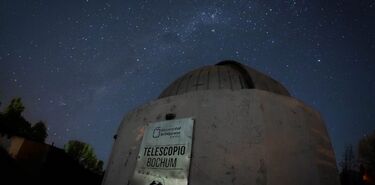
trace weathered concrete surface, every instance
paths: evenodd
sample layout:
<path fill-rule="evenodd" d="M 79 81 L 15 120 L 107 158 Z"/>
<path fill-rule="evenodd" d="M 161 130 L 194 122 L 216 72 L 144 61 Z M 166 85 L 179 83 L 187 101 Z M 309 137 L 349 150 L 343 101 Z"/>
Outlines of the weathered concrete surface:
<path fill-rule="evenodd" d="M 329 137 L 319 113 L 293 98 L 255 89 L 244 89 L 239 91 L 225 90 L 215 90 L 195 91 L 165 98 L 159 99 L 143 106 L 129 113 L 125 118 L 119 128 L 103 183 L 105 185 L 127 185 L 132 177 L 140 144 L 143 136 L 144 126 L 149 123 L 164 120 L 167 113 L 176 113 L 176 118 L 195 117 L 195 123 L 189 185 L 207 185 L 228 184 L 251 185 L 339 185 L 335 159 Z"/>

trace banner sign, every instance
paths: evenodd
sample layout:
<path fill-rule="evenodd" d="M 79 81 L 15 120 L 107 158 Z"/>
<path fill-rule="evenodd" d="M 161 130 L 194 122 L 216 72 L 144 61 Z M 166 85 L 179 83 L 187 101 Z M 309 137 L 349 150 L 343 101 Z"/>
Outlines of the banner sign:
<path fill-rule="evenodd" d="M 188 185 L 188 176 L 191 157 L 193 130 L 194 119 L 190 118 L 183 118 L 185 119 L 170 120 L 149 124 L 145 129 L 145 131 L 137 159 L 137 162 L 132 181 L 131 180 L 131 185 Z"/>

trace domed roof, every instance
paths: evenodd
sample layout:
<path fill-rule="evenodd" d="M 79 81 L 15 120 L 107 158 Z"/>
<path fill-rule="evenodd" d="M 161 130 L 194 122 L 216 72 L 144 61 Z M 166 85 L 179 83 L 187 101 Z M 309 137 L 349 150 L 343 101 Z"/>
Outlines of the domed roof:
<path fill-rule="evenodd" d="M 159 98 L 164 98 L 170 96 L 178 95 L 189 92 L 194 91 L 208 90 L 225 89 L 230 89 L 235 91 L 245 89 L 258 89 L 267 91 L 287 96 L 291 96 L 285 87 L 284 87 L 278 82 L 270 77 L 255 70 L 251 68 L 234 61 L 226 60 L 212 66 L 206 66 L 189 72 L 176 80 L 163 91 L 159 97 Z"/>

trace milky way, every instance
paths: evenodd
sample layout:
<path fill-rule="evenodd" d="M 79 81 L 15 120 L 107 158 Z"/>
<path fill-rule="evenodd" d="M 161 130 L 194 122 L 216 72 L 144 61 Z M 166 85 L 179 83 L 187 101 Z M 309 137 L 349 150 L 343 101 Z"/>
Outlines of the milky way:
<path fill-rule="evenodd" d="M 47 122 L 49 135 L 47 141 L 61 148 L 68 140 L 78 139 L 93 145 L 100 159 L 106 161 L 109 155 L 116 130 L 126 112 L 156 98 L 163 89 L 176 78 L 190 70 L 206 65 L 211 65 L 225 59 L 233 59 L 250 66 L 269 75 L 284 84 L 294 96 L 321 112 L 327 126 L 336 154 L 339 160 L 346 144 L 356 144 L 358 138 L 375 129 L 375 2 L 370 0 L 310 1 L 305 0 L 279 1 L 151 1 L 109 1 L 75 0 L 53 1 L 43 0 L 0 0 L 0 98 L 2 110 L 13 97 L 22 97 L 26 110 L 23 116 L 34 122 L 41 120 Z"/>

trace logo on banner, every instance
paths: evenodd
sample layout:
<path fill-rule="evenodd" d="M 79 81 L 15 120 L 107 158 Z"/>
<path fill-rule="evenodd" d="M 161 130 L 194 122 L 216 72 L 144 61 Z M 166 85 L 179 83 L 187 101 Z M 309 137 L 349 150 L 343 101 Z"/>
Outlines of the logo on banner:
<path fill-rule="evenodd" d="M 153 131 L 153 138 L 158 138 L 160 135 L 160 127 L 156 127 Z"/>

